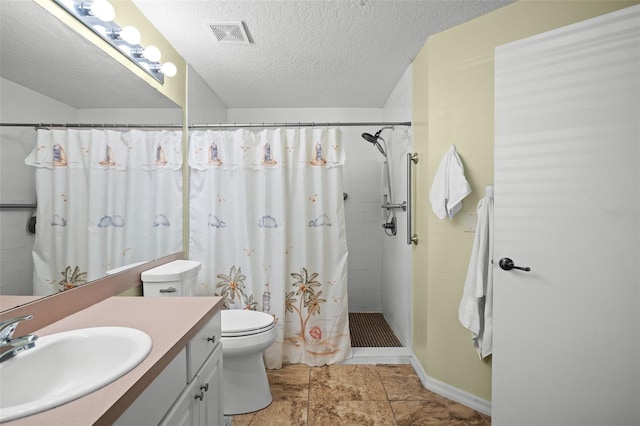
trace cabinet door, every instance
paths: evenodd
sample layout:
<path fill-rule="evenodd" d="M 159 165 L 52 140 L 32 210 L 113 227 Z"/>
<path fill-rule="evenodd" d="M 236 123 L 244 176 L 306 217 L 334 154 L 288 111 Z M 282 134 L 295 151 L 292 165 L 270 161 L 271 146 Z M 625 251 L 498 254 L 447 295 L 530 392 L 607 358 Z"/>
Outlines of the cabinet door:
<path fill-rule="evenodd" d="M 200 383 L 196 380 L 189 384 L 160 423 L 161 426 L 196 426 L 202 424 L 201 419 L 202 418 L 200 408 L 202 404 L 201 400 Z"/>
<path fill-rule="evenodd" d="M 204 400 L 201 406 L 201 416 L 202 424 L 212 426 L 224 424 L 222 401 L 223 401 L 222 394 L 222 345 L 218 344 L 216 348 L 204 364 L 198 376 L 198 381 L 200 384 L 200 390 L 204 391 Z"/>
<path fill-rule="evenodd" d="M 184 348 L 121 416 L 114 424 L 114 426 L 128 426 L 132 425 L 141 426 L 154 426 L 158 424 L 166 413 L 166 409 L 171 406 L 174 402 L 182 393 L 187 382 L 186 377 L 187 352 Z"/>
<path fill-rule="evenodd" d="M 213 351 L 216 346 L 220 341 L 221 331 L 221 314 L 219 311 L 193 338 L 187 346 L 187 361 L 188 383 L 198 374 L 201 367 Z"/>

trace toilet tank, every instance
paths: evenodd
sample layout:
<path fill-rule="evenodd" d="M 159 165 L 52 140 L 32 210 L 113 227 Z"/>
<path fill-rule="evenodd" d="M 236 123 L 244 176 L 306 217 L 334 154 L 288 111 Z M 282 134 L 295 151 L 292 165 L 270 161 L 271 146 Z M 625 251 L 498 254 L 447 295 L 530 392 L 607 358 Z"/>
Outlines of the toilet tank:
<path fill-rule="evenodd" d="M 146 297 L 165 297 L 188 296 L 195 296 L 196 282 L 198 273 L 201 267 L 201 262 L 189 260 L 176 260 L 142 272 L 141 277 L 143 284 L 143 295 Z"/>

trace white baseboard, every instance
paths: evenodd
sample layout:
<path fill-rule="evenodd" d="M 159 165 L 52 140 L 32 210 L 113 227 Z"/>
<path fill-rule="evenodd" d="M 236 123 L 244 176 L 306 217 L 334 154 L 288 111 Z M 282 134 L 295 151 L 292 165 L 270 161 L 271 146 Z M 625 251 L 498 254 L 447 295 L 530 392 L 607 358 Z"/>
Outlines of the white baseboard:
<path fill-rule="evenodd" d="M 427 375 L 417 358 L 412 353 L 411 360 L 411 364 L 419 377 L 424 387 L 438 394 L 462 404 L 486 415 L 491 415 L 491 402 L 480 398 L 474 395 L 438 380 Z"/>
<path fill-rule="evenodd" d="M 401 347 L 394 348 L 352 348 L 352 357 L 341 362 L 341 364 L 410 364 L 413 356 L 412 351 L 407 348 Z"/>

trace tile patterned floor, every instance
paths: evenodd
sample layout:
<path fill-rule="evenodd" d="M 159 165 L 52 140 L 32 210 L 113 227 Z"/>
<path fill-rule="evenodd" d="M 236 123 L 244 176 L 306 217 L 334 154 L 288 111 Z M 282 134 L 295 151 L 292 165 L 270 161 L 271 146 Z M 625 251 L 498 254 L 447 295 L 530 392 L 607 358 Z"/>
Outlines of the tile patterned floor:
<path fill-rule="evenodd" d="M 273 397 L 273 403 L 263 410 L 249 414 L 233 416 L 232 426 L 257 425 L 311 425 L 315 426 L 336 425 L 459 425 L 471 426 L 492 424 L 490 417 L 424 389 L 411 365 L 335 365 L 320 367 L 310 367 L 298 364 L 284 366 L 279 370 L 267 370 Z"/>

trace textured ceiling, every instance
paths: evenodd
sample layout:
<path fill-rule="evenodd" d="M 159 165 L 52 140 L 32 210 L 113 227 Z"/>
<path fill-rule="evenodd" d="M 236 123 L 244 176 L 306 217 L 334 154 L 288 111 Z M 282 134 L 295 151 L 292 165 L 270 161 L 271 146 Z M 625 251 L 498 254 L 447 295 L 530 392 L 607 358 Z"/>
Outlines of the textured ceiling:
<path fill-rule="evenodd" d="M 395 86 L 429 36 L 469 20 L 512 2 L 513 0 L 490 1 L 478 0 L 301 0 L 295 1 L 277 0 L 133 0 L 139 8 L 202 77 L 229 108 L 269 107 L 382 107 Z M 207 24 L 215 21 L 244 21 L 253 44 L 219 44 Z"/>
<path fill-rule="evenodd" d="M 125 67 L 72 30 L 48 12 L 34 2 L 22 0 L 0 0 L 0 76 L 76 108 L 178 108 L 175 104 Z"/>
<path fill-rule="evenodd" d="M 381 107 L 429 35 L 442 31 L 514 1 L 452 0 L 392 1 L 376 0 L 133 0 L 229 108 L 272 107 Z M 0 0 L 0 76 L 78 108 L 173 108 L 174 104 L 123 66 L 76 34 L 31 0 Z M 244 21 L 253 44 L 219 44 L 207 24 L 218 21 Z"/>

